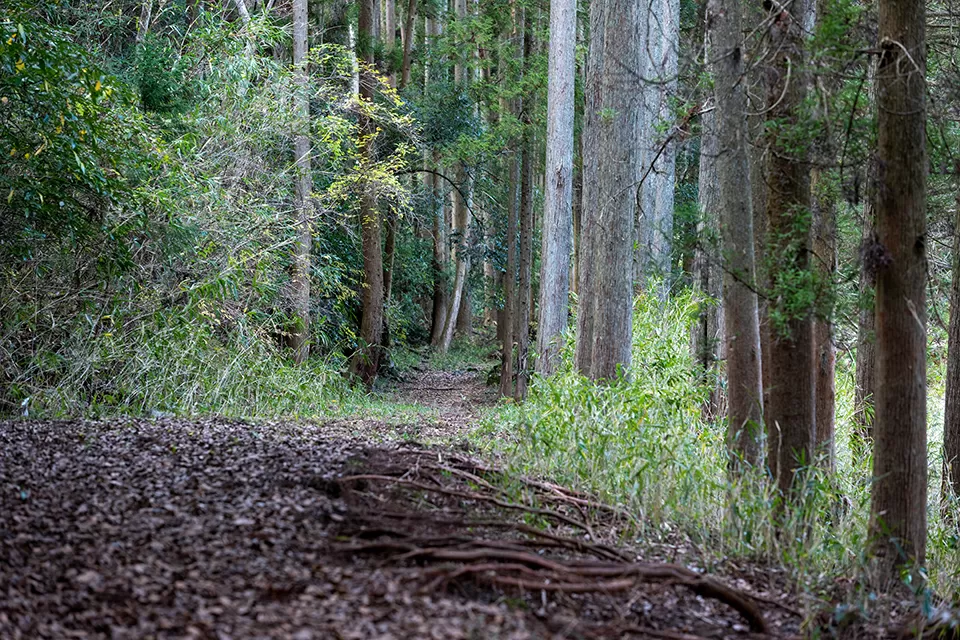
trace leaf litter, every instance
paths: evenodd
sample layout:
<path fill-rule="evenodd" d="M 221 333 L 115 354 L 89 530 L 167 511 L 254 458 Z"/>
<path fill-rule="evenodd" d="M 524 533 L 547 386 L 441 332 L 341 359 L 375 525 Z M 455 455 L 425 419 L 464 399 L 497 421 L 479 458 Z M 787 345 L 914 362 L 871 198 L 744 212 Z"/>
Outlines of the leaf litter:
<path fill-rule="evenodd" d="M 694 566 L 641 555 L 621 544 L 617 533 L 626 515 L 586 494 L 539 479 L 517 478 L 460 449 L 390 440 L 389 428 L 374 423 L 375 435 L 345 436 L 342 424 L 162 419 L 157 420 L 67 421 L 13 421 L 0 424 L 0 638 L 294 638 L 666 638 L 688 640 L 796 636 L 801 620 L 787 596 L 766 594 L 749 572 L 733 577 L 708 576 Z M 450 436 L 459 437 L 485 392 L 480 386 L 435 404 L 450 420 Z M 447 379 L 413 387 L 421 397 L 459 382 Z"/>

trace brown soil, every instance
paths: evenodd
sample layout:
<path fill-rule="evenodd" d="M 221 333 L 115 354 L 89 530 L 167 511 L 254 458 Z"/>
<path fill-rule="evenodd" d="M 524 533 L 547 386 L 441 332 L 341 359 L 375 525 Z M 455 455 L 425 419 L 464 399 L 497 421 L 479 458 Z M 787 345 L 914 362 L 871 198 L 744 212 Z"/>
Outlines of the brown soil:
<path fill-rule="evenodd" d="M 768 592 L 770 579 L 746 570 L 712 578 L 689 566 L 656 562 L 616 543 L 624 515 L 589 496 L 539 480 L 512 477 L 457 448 L 387 441 L 409 431 L 370 420 L 319 425 L 294 423 L 247 423 L 216 419 L 147 421 L 130 419 L 105 422 L 0 422 L 0 638 L 542 638 L 670 638 L 675 639 L 788 637 L 797 633 L 801 621 L 788 596 Z M 438 418 L 412 435 L 422 439 L 460 441 L 480 407 L 493 396 L 473 374 L 429 372 L 397 387 L 403 399 L 433 407 Z"/>

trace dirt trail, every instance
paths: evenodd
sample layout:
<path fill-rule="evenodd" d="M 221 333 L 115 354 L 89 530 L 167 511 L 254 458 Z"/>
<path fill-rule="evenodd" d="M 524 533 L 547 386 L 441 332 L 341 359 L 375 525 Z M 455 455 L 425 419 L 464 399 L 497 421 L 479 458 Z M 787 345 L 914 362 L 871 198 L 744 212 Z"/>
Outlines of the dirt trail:
<path fill-rule="evenodd" d="M 614 536 L 619 516 L 590 497 L 539 481 L 514 481 L 509 492 L 505 475 L 459 450 L 395 442 L 371 444 L 371 437 L 345 437 L 377 421 L 323 425 L 277 422 L 253 424 L 215 419 L 146 421 L 130 419 L 102 422 L 0 422 L 0 638 L 294 638 L 671 638 L 675 639 L 788 637 L 800 621 L 751 584 L 706 581 L 686 568 L 642 564 L 632 551 L 601 544 Z M 420 436 L 458 440 L 491 394 L 474 374 L 429 372 L 397 385 L 400 397 L 438 410 L 441 419 L 421 428 Z M 759 612 L 771 635 L 751 633 L 751 612 Z M 375 441 L 400 433 L 380 426 Z"/>

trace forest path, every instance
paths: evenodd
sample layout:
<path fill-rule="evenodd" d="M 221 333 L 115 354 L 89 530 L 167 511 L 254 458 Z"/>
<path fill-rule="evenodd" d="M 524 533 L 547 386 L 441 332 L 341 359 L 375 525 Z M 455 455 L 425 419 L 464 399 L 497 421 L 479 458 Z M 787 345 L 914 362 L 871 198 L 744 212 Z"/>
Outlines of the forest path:
<path fill-rule="evenodd" d="M 400 402 L 436 411 L 439 419 L 432 425 L 424 424 L 412 435 L 427 441 L 454 444 L 465 438 L 474 427 L 482 409 L 496 403 L 498 396 L 496 389 L 486 384 L 482 372 L 468 369 L 448 371 L 434 370 L 418 367 L 403 377 L 386 393 L 388 397 Z"/>
<path fill-rule="evenodd" d="M 677 639 L 789 637 L 800 621 L 779 598 L 748 578 L 711 579 L 683 566 L 653 562 L 616 543 L 623 515 L 587 495 L 542 481 L 513 476 L 455 447 L 409 443 L 409 432 L 361 415 L 356 421 L 321 424 L 282 421 L 248 422 L 217 419 L 26 421 L 0 422 L 0 638 L 268 638 L 302 640 L 334 638 L 668 638 Z M 459 442 L 479 408 L 493 398 L 476 373 L 421 372 L 395 386 L 395 397 L 423 404 L 440 415 L 418 435 Z"/>

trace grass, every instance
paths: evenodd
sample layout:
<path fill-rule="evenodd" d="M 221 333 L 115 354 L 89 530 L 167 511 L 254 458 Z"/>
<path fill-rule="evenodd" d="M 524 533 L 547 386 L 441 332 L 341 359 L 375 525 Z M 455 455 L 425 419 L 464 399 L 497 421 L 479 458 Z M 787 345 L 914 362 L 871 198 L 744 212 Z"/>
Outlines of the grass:
<path fill-rule="evenodd" d="M 642 543 L 675 540 L 679 536 L 697 546 L 708 560 L 743 559 L 786 567 L 800 588 L 818 593 L 834 587 L 835 578 L 859 576 L 869 564 L 866 555 L 870 500 L 870 460 L 852 455 L 850 443 L 853 393 L 853 362 L 845 356 L 838 361 L 837 470 L 832 476 L 814 465 L 803 474 L 798 502 L 784 512 L 782 525 L 774 527 L 772 515 L 778 500 L 764 471 L 758 470 L 732 483 L 727 475 L 723 421 L 703 420 L 700 412 L 709 390 L 698 380 L 689 350 L 689 329 L 701 301 L 689 292 L 662 301 L 654 297 L 639 297 L 635 310 L 632 379 L 615 386 L 597 386 L 579 376 L 572 368 L 572 343 L 567 346 L 561 371 L 549 380 L 535 380 L 527 403 L 500 405 L 485 417 L 475 437 L 481 446 L 497 449 L 518 473 L 547 475 L 559 482 L 599 494 L 608 501 L 628 507 L 637 519 L 631 538 Z M 930 586 L 946 598 L 960 598 L 960 530 L 939 512 L 939 490 L 942 388 L 931 388 L 928 573 Z"/>

